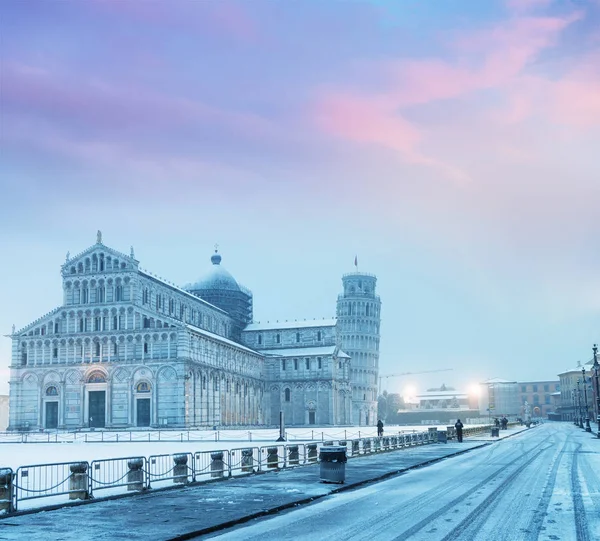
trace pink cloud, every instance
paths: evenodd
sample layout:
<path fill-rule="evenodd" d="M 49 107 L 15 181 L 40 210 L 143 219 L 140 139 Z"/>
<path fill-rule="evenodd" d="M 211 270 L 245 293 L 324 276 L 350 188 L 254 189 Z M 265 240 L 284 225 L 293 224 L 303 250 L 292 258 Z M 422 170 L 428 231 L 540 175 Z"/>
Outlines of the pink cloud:
<path fill-rule="evenodd" d="M 530 90 L 539 88 L 540 84 L 527 74 L 527 70 L 543 51 L 554 45 L 563 30 L 582 17 L 582 12 L 573 12 L 567 15 L 552 17 L 516 17 L 483 31 L 477 31 L 456 40 L 448 47 L 455 55 L 454 61 L 433 58 L 421 60 L 403 60 L 386 63 L 382 68 L 392 81 L 380 94 L 361 94 L 345 89 L 324 92 L 314 111 L 315 117 L 322 129 L 332 135 L 357 142 L 374 143 L 399 151 L 407 162 L 418 163 L 456 173 L 458 169 L 437 158 L 427 150 L 430 132 L 426 127 L 407 120 L 408 112 L 440 101 L 473 99 L 473 94 L 493 91 L 504 96 L 509 106 L 509 113 L 503 121 L 519 122 L 527 118 L 533 111 L 532 94 L 521 95 L 514 93 L 523 88 L 523 81 L 529 81 Z M 595 99 L 591 95 L 588 105 L 595 107 Z M 566 88 L 562 91 L 568 94 L 570 89 Z M 467 173 L 459 172 L 464 179 Z M 535 2 L 540 8 L 543 2 Z"/>
<path fill-rule="evenodd" d="M 516 14 L 520 14 L 529 12 L 549 7 L 553 2 L 553 0 L 507 0 L 506 5 L 509 11 Z"/>

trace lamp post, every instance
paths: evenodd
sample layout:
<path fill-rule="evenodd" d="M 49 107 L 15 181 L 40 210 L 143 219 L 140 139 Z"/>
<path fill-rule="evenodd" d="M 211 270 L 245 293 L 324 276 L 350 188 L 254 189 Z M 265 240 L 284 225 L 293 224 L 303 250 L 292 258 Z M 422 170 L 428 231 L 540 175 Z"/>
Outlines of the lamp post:
<path fill-rule="evenodd" d="M 582 377 L 584 394 L 585 414 L 585 428 L 586 432 L 591 432 L 591 429 L 589 417 L 589 409 L 587 395 L 587 389 L 586 372 L 585 365 L 582 369 Z"/>
<path fill-rule="evenodd" d="M 581 391 L 580 384 L 581 382 L 578 378 L 577 383 L 577 395 L 578 411 L 578 415 L 579 419 L 578 426 L 583 429 L 583 418 L 582 414 L 581 395 Z"/>
<path fill-rule="evenodd" d="M 596 344 L 594 344 L 593 349 L 594 358 L 594 362 L 593 366 L 595 383 L 596 407 L 596 418 L 598 425 L 597 437 L 600 438 L 600 385 L 599 381 L 600 373 L 600 364 L 598 363 L 597 354 L 598 348 Z"/>

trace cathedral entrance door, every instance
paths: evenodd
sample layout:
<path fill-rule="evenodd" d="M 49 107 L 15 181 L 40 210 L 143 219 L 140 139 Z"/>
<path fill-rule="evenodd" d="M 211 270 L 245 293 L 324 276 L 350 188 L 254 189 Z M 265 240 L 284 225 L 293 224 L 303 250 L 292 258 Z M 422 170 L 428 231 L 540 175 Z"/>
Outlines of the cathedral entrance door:
<path fill-rule="evenodd" d="M 137 423 L 136 423 L 138 427 L 146 427 L 150 426 L 150 398 L 145 398 L 143 399 L 136 399 L 137 415 Z"/>
<path fill-rule="evenodd" d="M 58 402 L 54 401 L 50 402 L 46 402 L 45 407 L 45 428 L 50 429 L 56 429 L 58 426 Z"/>
<path fill-rule="evenodd" d="M 106 404 L 105 391 L 90 391 L 88 395 L 89 397 L 89 424 L 90 428 L 105 428 L 105 416 L 106 418 L 105 408 Z"/>
<path fill-rule="evenodd" d="M 316 423 L 316 415 L 315 411 L 309 411 L 309 425 L 315 425 Z"/>

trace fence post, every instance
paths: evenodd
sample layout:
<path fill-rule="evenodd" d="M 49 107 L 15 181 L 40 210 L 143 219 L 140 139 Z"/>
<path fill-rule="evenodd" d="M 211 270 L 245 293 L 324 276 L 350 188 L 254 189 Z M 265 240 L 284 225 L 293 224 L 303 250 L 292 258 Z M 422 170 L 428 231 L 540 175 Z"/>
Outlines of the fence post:
<path fill-rule="evenodd" d="M 188 483 L 188 455 L 184 453 L 173 455 L 174 465 L 174 477 L 173 482 L 177 484 L 184 484 Z"/>
<path fill-rule="evenodd" d="M 307 460 L 309 463 L 314 462 L 316 462 L 317 458 L 317 444 L 311 443 L 312 444 L 307 444 L 306 448 L 308 452 L 307 455 Z"/>
<path fill-rule="evenodd" d="M 242 460 L 241 458 L 242 472 L 254 473 L 253 466 L 253 452 L 252 448 L 242 449 Z"/>
<path fill-rule="evenodd" d="M 288 458 L 288 463 L 291 465 L 298 465 L 299 463 L 299 446 L 297 445 L 288 446 L 289 455 Z"/>
<path fill-rule="evenodd" d="M 81 499 L 83 500 L 88 499 L 88 480 L 87 476 L 88 466 L 87 462 L 82 462 L 78 463 L 74 463 L 69 466 L 71 473 L 69 477 L 69 500 Z"/>
<path fill-rule="evenodd" d="M 276 447 L 268 447 L 267 450 L 267 468 L 273 469 L 274 468 L 278 468 L 278 448 Z"/>
<path fill-rule="evenodd" d="M 143 482 L 143 474 L 144 476 L 143 466 L 144 458 L 135 458 L 128 461 L 127 463 L 129 470 L 127 474 L 127 491 L 141 491 L 144 489 Z"/>
<path fill-rule="evenodd" d="M 0 471 L 0 510 L 4 510 L 8 513 L 13 512 L 12 505 L 13 474 L 12 469 L 8 468 L 2 468 Z"/>
<path fill-rule="evenodd" d="M 214 452 L 210 454 L 211 458 L 211 477 L 215 478 L 219 478 L 223 477 L 224 465 L 223 461 L 223 457 L 224 453 L 221 451 L 217 451 L 219 452 Z"/>

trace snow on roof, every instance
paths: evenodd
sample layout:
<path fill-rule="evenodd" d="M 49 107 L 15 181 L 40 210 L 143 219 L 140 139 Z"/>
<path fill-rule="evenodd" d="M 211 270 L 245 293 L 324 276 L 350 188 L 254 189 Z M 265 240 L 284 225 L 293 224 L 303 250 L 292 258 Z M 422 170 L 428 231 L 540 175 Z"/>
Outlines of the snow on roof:
<path fill-rule="evenodd" d="M 334 355 L 337 346 L 320 346 L 318 347 L 310 347 L 288 348 L 280 349 L 260 350 L 259 353 L 271 357 L 275 356 L 278 357 L 292 357 L 315 356 L 323 356 Z M 344 353 L 339 350 L 337 357 L 345 357 L 350 358 Z"/>
<path fill-rule="evenodd" d="M 336 318 L 324 318 L 321 320 L 283 321 L 269 322 L 262 323 L 256 322 L 251 323 L 245 327 L 244 332 L 251 331 L 274 330 L 292 329 L 311 328 L 328 327 L 335 326 L 337 322 Z"/>
<path fill-rule="evenodd" d="M 503 384 L 514 384 L 518 383 L 516 381 L 512 381 L 506 380 L 499 378 L 491 378 L 481 383 L 484 384 L 492 384 L 496 383 Z"/>
<path fill-rule="evenodd" d="M 214 340 L 247 352 L 257 355 L 262 355 L 262 353 L 251 349 L 236 342 L 228 339 L 224 337 L 211 332 L 200 328 L 190 324 L 186 324 L 185 326 L 190 329 L 197 333 L 205 336 Z"/>
<path fill-rule="evenodd" d="M 423 398 L 423 399 L 440 397 L 441 398 L 453 397 L 460 398 L 468 398 L 469 394 L 465 392 L 455 391 L 433 391 L 431 392 L 427 392 L 420 394 L 416 395 L 416 398 Z"/>

